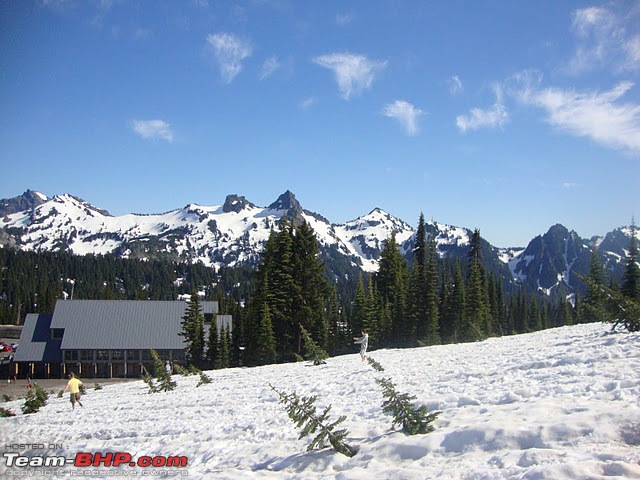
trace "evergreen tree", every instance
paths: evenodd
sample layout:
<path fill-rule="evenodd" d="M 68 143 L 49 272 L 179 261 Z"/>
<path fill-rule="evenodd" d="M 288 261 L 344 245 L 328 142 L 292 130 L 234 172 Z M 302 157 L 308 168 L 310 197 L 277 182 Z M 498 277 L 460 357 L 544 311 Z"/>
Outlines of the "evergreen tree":
<path fill-rule="evenodd" d="M 230 351 L 229 346 L 230 342 L 228 330 L 227 330 L 226 326 L 223 326 L 218 337 L 217 353 L 214 364 L 214 368 L 219 369 L 228 368 L 230 365 Z"/>
<path fill-rule="evenodd" d="M 587 283 L 587 290 L 581 304 L 581 313 L 579 317 L 581 322 L 601 322 L 606 320 L 605 298 L 603 290 L 600 288 L 604 285 L 605 277 L 605 271 L 594 247 L 591 254 L 591 261 L 588 275 L 589 279 Z"/>
<path fill-rule="evenodd" d="M 467 291 L 466 304 L 467 309 L 466 314 L 466 321 L 462 328 L 462 337 L 463 341 L 471 341 L 485 339 L 490 333 L 490 321 L 489 317 L 490 313 L 486 283 L 486 273 L 484 267 L 481 262 L 481 251 L 480 253 L 481 241 L 480 232 L 477 228 L 472 236 L 469 254 L 470 268 Z"/>
<path fill-rule="evenodd" d="M 29 414 L 38 412 L 40 408 L 41 408 L 47 404 L 48 395 L 40 386 L 36 384 L 34 388 L 29 390 L 26 395 L 24 404 L 22 407 L 23 414 Z"/>
<path fill-rule="evenodd" d="M 252 333 L 247 336 L 247 345 L 250 350 L 249 357 L 261 357 L 257 360 L 261 363 L 271 356 L 271 335 L 265 333 L 265 306 L 267 309 L 273 337 L 278 339 L 276 346 L 276 359 L 288 360 L 302 352 L 301 324 L 324 349 L 328 341 L 328 325 L 325 313 L 325 302 L 329 291 L 324 275 L 324 266 L 319 258 L 317 240 L 313 231 L 305 221 L 297 227 L 284 216 L 277 233 L 272 230 L 263 250 L 261 263 L 256 273 L 257 281 L 256 289 L 251 310 L 253 331 L 264 333 L 260 340 L 269 342 L 267 346 L 260 345 L 257 333 Z"/>
<path fill-rule="evenodd" d="M 407 266 L 406 261 L 400 252 L 394 233 L 385 242 L 379 261 L 379 270 L 375 277 L 377 292 L 390 315 L 390 339 L 383 330 L 380 340 L 385 345 L 389 340 L 396 343 L 404 336 L 404 332 L 411 327 L 404 315 L 405 290 L 407 275 Z"/>
<path fill-rule="evenodd" d="M 515 327 L 515 333 L 519 334 L 528 332 L 527 321 L 527 316 L 526 295 L 521 288 L 517 293 L 515 305 L 514 315 Z"/>
<path fill-rule="evenodd" d="M 432 235 L 429 240 L 429 252 L 428 261 L 425 273 L 427 290 L 425 295 L 426 305 L 426 329 L 422 338 L 428 345 L 440 344 L 441 340 L 439 330 L 439 314 L 437 284 L 438 277 L 437 252 L 435 239 Z"/>
<path fill-rule="evenodd" d="M 441 319 L 440 331 L 442 332 L 443 341 L 447 343 L 463 341 L 464 337 L 464 327 L 467 323 L 466 316 L 466 299 L 464 278 L 460 264 L 456 260 L 453 283 L 450 289 L 450 293 L 447 298 L 447 302 L 444 308 L 444 313 Z"/>
<path fill-rule="evenodd" d="M 185 338 L 186 346 L 186 360 L 187 364 L 192 364 L 199 368 L 203 362 L 204 336 L 204 317 L 198 295 L 196 293 L 192 293 L 181 323 L 182 329 L 180 335 Z"/>
<path fill-rule="evenodd" d="M 326 348 L 328 340 L 328 327 L 324 311 L 325 300 L 328 294 L 329 288 L 324 275 L 325 266 L 319 259 L 318 242 L 313 230 L 305 220 L 295 230 L 295 235 L 293 239 L 293 258 L 295 291 L 297 295 L 293 303 L 293 315 L 291 320 L 295 325 L 304 327 L 314 340 L 322 348 Z M 301 353 L 302 332 L 298 327 L 297 354 Z"/>
<path fill-rule="evenodd" d="M 388 378 L 376 379 L 376 383 L 382 387 L 383 391 L 383 395 L 385 399 L 382 404 L 383 412 L 390 413 L 393 417 L 392 426 L 401 425 L 404 433 L 410 435 L 431 433 L 435 429 L 431 424 L 438 416 L 440 412 L 429 413 L 425 404 L 415 408 L 412 402 L 417 398 L 406 393 L 398 393 L 395 388 L 395 384 Z"/>
<path fill-rule="evenodd" d="M 245 338 L 244 320 L 245 314 L 245 310 L 240 305 L 240 301 L 236 300 L 233 305 L 230 356 L 231 366 L 241 366 L 243 360 L 241 356 L 242 349 L 241 346 L 245 344 L 244 338 Z"/>
<path fill-rule="evenodd" d="M 196 388 L 202 385 L 212 383 L 212 379 L 202 371 L 198 371 L 199 377 L 200 377 L 198 382 L 196 386 Z"/>
<path fill-rule="evenodd" d="M 388 340 L 390 328 L 391 319 L 389 314 L 388 305 L 379 295 L 376 284 L 371 278 L 367 285 L 367 293 L 365 307 L 365 312 L 363 329 L 369 331 L 369 345 L 383 344 Z"/>
<path fill-rule="evenodd" d="M 269 286 L 270 297 L 269 308 L 274 335 L 278 340 L 276 347 L 279 356 L 283 358 L 292 352 L 298 352 L 300 348 L 298 325 L 293 323 L 294 301 L 299 298 L 300 293 L 294 279 L 293 238 L 293 224 L 284 217 L 281 221 L 280 229 L 275 237 L 273 258 L 268 258 Z"/>
<path fill-rule="evenodd" d="M 164 362 L 162 360 L 155 350 L 151 349 L 150 351 L 153 359 L 154 359 L 154 370 L 155 376 L 158 381 L 158 383 L 153 390 L 154 392 L 165 391 L 170 391 L 176 389 L 177 383 L 172 380 L 170 373 L 166 370 Z"/>
<path fill-rule="evenodd" d="M 571 303 L 567 301 L 562 302 L 561 321 L 561 325 L 574 325 L 573 309 Z"/>
<path fill-rule="evenodd" d="M 255 359 L 258 364 L 262 365 L 275 362 L 277 354 L 276 349 L 276 344 L 269 306 L 265 303 L 263 305 L 262 315 L 257 340 L 257 345 L 255 353 Z"/>
<path fill-rule="evenodd" d="M 621 289 L 622 294 L 627 297 L 633 299 L 640 299 L 640 267 L 638 263 L 640 259 L 638 255 L 638 244 L 636 234 L 635 220 L 632 220 L 631 228 L 631 235 L 629 247 L 626 257 L 626 263 L 623 275 Z"/>
<path fill-rule="evenodd" d="M 413 260 L 407 292 L 407 319 L 404 331 L 399 332 L 399 343 L 402 345 L 412 346 L 416 344 L 417 340 L 426 337 L 428 318 L 427 295 L 427 277 L 426 273 L 427 255 L 426 228 L 423 214 L 421 212 L 416 235 L 416 240 L 415 247 L 413 251 Z"/>
<path fill-rule="evenodd" d="M 598 287 L 603 293 L 605 308 L 607 312 L 607 320 L 613 324 L 613 330 L 620 324 L 630 332 L 635 332 L 640 331 L 640 299 L 632 298 L 624 294 L 620 291 L 606 287 L 602 285 Z M 584 279 L 590 285 L 591 279 Z"/>
<path fill-rule="evenodd" d="M 369 323 L 367 307 L 367 298 L 364 283 L 363 275 L 360 273 L 357 281 L 355 297 L 352 308 L 350 320 L 352 334 L 356 334 L 369 327 Z"/>
<path fill-rule="evenodd" d="M 338 298 L 338 290 L 336 285 L 333 285 L 330 289 L 329 296 L 327 302 L 326 313 L 327 317 L 326 322 L 328 326 L 328 349 L 334 356 L 345 349 L 349 335 L 347 331 L 345 322 Z"/>
<path fill-rule="evenodd" d="M 213 319 L 209 328 L 207 343 L 206 359 L 206 363 L 209 368 L 216 368 L 216 362 L 218 358 L 219 354 L 219 350 L 220 340 L 218 334 L 217 323 L 216 319 Z"/>
<path fill-rule="evenodd" d="M 384 371 L 384 369 L 381 364 L 370 356 L 367 356 L 366 358 L 367 362 L 371 365 L 374 370 L 379 371 Z"/>
<path fill-rule="evenodd" d="M 345 443 L 344 440 L 349 433 L 346 429 L 334 430 L 336 426 L 343 422 L 347 418 L 344 416 L 339 417 L 337 421 L 330 423 L 328 421 L 328 416 L 331 406 L 329 406 L 319 415 L 316 414 L 316 408 L 314 404 L 317 398 L 316 396 L 300 397 L 295 393 L 288 394 L 284 392 L 280 392 L 270 384 L 270 388 L 277 393 L 280 399 L 280 403 L 284 404 L 290 419 L 295 423 L 297 428 L 303 427 L 298 439 L 301 439 L 311 434 L 318 432 L 307 448 L 307 451 L 324 448 L 327 441 L 331 444 L 335 451 L 349 457 L 353 457 L 357 453 L 357 449 Z"/>
<path fill-rule="evenodd" d="M 329 357 L 326 351 L 325 351 L 314 342 L 310 335 L 302 325 L 300 325 L 300 329 L 303 337 L 304 347 L 306 352 L 304 358 L 307 360 L 312 361 L 314 365 L 318 365 L 325 364 L 325 360 Z"/>
<path fill-rule="evenodd" d="M 541 319 L 536 294 L 532 292 L 529 313 L 529 321 L 528 323 L 529 327 L 529 331 L 537 331 L 541 330 Z"/>

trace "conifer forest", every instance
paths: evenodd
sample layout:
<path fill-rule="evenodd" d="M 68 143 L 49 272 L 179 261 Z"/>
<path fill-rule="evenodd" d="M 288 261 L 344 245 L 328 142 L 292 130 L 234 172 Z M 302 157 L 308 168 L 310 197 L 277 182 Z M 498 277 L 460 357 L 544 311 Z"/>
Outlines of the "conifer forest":
<path fill-rule="evenodd" d="M 331 356 L 354 352 L 353 338 L 366 329 L 369 335 L 369 348 L 408 347 L 476 341 L 490 337 L 530 332 L 557 326 L 596 321 L 619 321 L 630 330 L 640 330 L 637 318 L 633 317 L 640 299 L 640 273 L 637 243 L 632 235 L 621 286 L 608 281 L 597 255 L 593 256 L 588 276 L 583 279 L 588 287 L 585 296 L 560 299 L 518 289 L 506 289 L 502 279 L 484 267 L 480 246 L 480 231 L 474 231 L 467 259 L 444 259 L 437 256 L 434 240 L 427 237 L 424 219 L 421 215 L 411 262 L 404 258 L 393 235 L 386 240 L 379 261 L 379 270 L 372 274 L 359 273 L 338 278 L 329 274 L 321 259 L 315 234 L 306 222 L 293 222 L 284 217 L 277 230 L 272 230 L 262 252 L 259 267 L 225 268 L 216 269 L 197 264 L 176 263 L 164 260 L 144 261 L 97 255 L 76 256 L 69 253 L 29 252 L 0 247 L 0 321 L 5 324 L 21 325 L 27 313 L 52 313 L 57 299 L 175 300 L 182 297 L 190 302 L 183 325 L 189 360 L 198 368 L 264 364 L 293 361 L 308 354 L 305 343 L 324 350 Z M 218 300 L 220 313 L 233 315 L 233 331 L 206 333 L 198 324 L 204 321 L 198 301 Z"/>

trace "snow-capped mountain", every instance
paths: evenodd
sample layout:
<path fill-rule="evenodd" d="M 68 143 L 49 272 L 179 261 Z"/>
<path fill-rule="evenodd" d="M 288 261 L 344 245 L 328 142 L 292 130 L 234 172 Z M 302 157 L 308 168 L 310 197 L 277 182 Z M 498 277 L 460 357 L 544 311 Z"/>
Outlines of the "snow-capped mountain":
<path fill-rule="evenodd" d="M 336 275 L 345 275 L 345 267 L 371 272 L 377 270 L 379 257 L 386 239 L 393 233 L 404 254 L 410 259 L 415 245 L 415 230 L 407 223 L 378 208 L 354 220 L 341 224 L 333 224 L 321 215 L 304 209 L 289 190 L 267 207 L 258 207 L 243 196 L 228 195 L 222 205 L 208 206 L 193 204 L 163 214 L 114 216 L 73 195 L 65 194 L 49 198 L 40 193 L 28 190 L 21 196 L 0 201 L 0 246 L 16 247 L 25 250 L 68 251 L 78 255 L 111 253 L 124 258 L 163 258 L 177 261 L 198 262 L 211 266 L 226 266 L 255 265 L 259 260 L 260 252 L 272 229 L 277 229 L 284 214 L 295 222 L 307 221 L 316 233 L 323 258 Z M 483 240 L 482 251 L 483 259 L 491 272 L 500 274 L 510 284 L 515 281 L 528 289 L 548 294 L 570 292 L 578 283 L 573 272 L 586 274 L 590 261 L 590 249 L 592 245 L 598 249 L 608 270 L 619 275 L 630 236 L 630 229 L 619 229 L 603 237 L 586 241 L 562 225 L 555 225 L 545 234 L 534 238 L 525 249 L 498 249 Z M 440 257 L 466 259 L 472 230 L 431 221 L 426 224 L 427 234 L 434 237 Z"/>
<path fill-rule="evenodd" d="M 333 225 L 319 214 L 303 209 L 292 192 L 287 191 L 268 207 L 258 207 L 243 196 L 229 195 L 221 206 L 206 206 L 192 204 L 163 214 L 113 216 L 72 195 L 57 195 L 50 199 L 41 194 L 26 193 L 21 197 L 2 201 L 2 206 L 7 205 L 0 220 L 0 228 L 4 234 L 3 243 L 17 246 L 24 250 L 69 251 L 79 255 L 113 253 L 124 258 L 166 258 L 181 261 L 198 261 L 211 266 L 235 266 L 256 263 L 263 244 L 284 215 L 296 222 L 306 221 L 315 231 L 321 246 L 329 248 L 367 271 L 374 270 L 383 240 L 394 231 L 399 241 L 407 240 L 412 234 L 411 226 L 378 209 L 365 216 L 344 225 Z M 41 201 L 31 201 L 31 196 Z"/>
<path fill-rule="evenodd" d="M 508 262 L 514 277 L 518 280 L 529 290 L 537 290 L 547 294 L 557 292 L 565 295 L 570 293 L 571 287 L 580 283 L 579 279 L 574 277 L 576 273 L 583 274 L 588 270 L 591 259 L 591 249 L 585 240 L 579 237 L 575 231 L 570 231 L 559 223 L 549 229 L 547 233 L 535 237 L 524 250 L 515 258 Z"/>

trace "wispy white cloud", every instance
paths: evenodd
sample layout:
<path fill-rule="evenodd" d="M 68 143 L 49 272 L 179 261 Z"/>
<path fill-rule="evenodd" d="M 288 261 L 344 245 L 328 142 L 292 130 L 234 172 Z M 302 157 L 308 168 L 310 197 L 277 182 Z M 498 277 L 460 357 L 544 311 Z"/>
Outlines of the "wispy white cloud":
<path fill-rule="evenodd" d="M 260 79 L 263 80 L 269 77 L 277 70 L 282 66 L 276 56 L 271 56 L 265 60 L 262 66 L 260 73 Z"/>
<path fill-rule="evenodd" d="M 493 128 L 505 126 L 509 119 L 509 115 L 503 102 L 502 88 L 497 85 L 494 89 L 496 97 L 496 101 L 489 109 L 472 108 L 468 114 L 456 117 L 456 126 L 463 132 L 470 130 L 476 130 L 482 128 Z"/>
<path fill-rule="evenodd" d="M 605 92 L 577 92 L 571 89 L 547 88 L 539 91 L 531 98 L 534 104 L 544 109 L 547 113 L 547 121 L 556 128 L 578 136 L 586 136 L 603 145 L 619 149 L 625 149 L 640 152 L 640 105 L 631 103 L 621 103 L 617 101 L 634 86 L 632 82 L 621 82 L 612 89 Z"/>
<path fill-rule="evenodd" d="M 580 183 L 572 182 L 563 182 L 562 184 L 562 188 L 565 189 L 570 190 L 578 188 L 582 186 Z"/>
<path fill-rule="evenodd" d="M 628 63 L 637 67 L 640 65 L 640 33 L 631 38 L 624 44 L 624 48 L 626 52 Z"/>
<path fill-rule="evenodd" d="M 546 121 L 558 130 L 577 136 L 590 138 L 597 143 L 607 147 L 630 152 L 640 153 L 640 104 L 631 102 L 623 103 L 621 98 L 635 86 L 631 81 L 620 82 L 608 91 L 579 91 L 554 87 L 543 88 L 540 84 L 542 77 L 535 72 L 522 72 L 511 78 L 511 91 L 517 99 L 523 103 L 541 108 L 546 112 Z"/>
<path fill-rule="evenodd" d="M 453 75 L 448 81 L 450 94 L 451 93 L 453 95 L 457 94 L 463 91 L 463 86 L 462 82 L 458 76 L 457 75 Z"/>
<path fill-rule="evenodd" d="M 132 120 L 131 124 L 132 130 L 144 139 L 154 140 L 157 139 L 164 140 L 170 143 L 173 143 L 173 132 L 169 123 L 161 120 Z"/>
<path fill-rule="evenodd" d="M 56 8 L 63 7 L 70 4 L 70 0 L 41 0 L 42 4 L 45 6 L 53 7 Z"/>
<path fill-rule="evenodd" d="M 344 13 L 340 14 L 336 14 L 336 24 L 340 26 L 345 26 L 349 24 L 353 21 L 355 17 L 353 13 Z"/>
<path fill-rule="evenodd" d="M 222 79 L 226 83 L 231 83 L 236 76 L 241 72 L 243 67 L 242 62 L 252 54 L 252 48 L 249 42 L 241 39 L 232 34 L 226 33 L 209 34 L 206 41 L 208 47 L 213 54 L 219 66 Z"/>
<path fill-rule="evenodd" d="M 401 124 L 407 135 L 411 136 L 416 135 L 418 131 L 417 120 L 424 112 L 410 103 L 402 100 L 397 100 L 394 102 L 386 105 L 383 109 L 382 114 L 388 117 L 396 119 Z"/>
<path fill-rule="evenodd" d="M 342 96 L 345 100 L 349 100 L 351 96 L 360 94 L 365 90 L 370 89 L 374 79 L 375 73 L 385 68 L 387 63 L 386 61 L 383 62 L 373 61 L 362 55 L 358 55 L 347 53 L 334 53 L 315 57 L 313 62 L 334 72 L 338 86 Z"/>
<path fill-rule="evenodd" d="M 579 74 L 599 68 L 610 68 L 616 71 L 631 71 L 640 69 L 640 36 L 629 32 L 629 23 L 638 21 L 633 14 L 629 16 L 622 16 L 602 7 L 590 7 L 573 11 L 571 28 L 576 40 L 576 46 L 575 53 L 569 61 L 566 70 L 572 74 Z"/>
<path fill-rule="evenodd" d="M 140 40 L 144 40 L 148 38 L 152 35 L 152 31 L 149 29 L 141 27 L 137 27 L 134 31 L 133 35 L 135 39 Z"/>
<path fill-rule="evenodd" d="M 300 107 L 304 110 L 306 110 L 312 107 L 317 101 L 315 97 L 311 96 L 304 99 L 299 103 Z"/>

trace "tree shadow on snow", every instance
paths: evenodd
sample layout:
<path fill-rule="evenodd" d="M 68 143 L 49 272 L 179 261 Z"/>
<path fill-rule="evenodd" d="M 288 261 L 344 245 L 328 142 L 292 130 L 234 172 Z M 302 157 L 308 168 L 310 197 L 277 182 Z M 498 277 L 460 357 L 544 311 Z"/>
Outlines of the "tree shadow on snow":
<path fill-rule="evenodd" d="M 277 457 L 257 464 L 252 467 L 252 471 L 261 471 L 259 470 L 275 471 L 292 470 L 297 472 L 306 471 L 312 464 L 317 471 L 322 471 L 330 465 L 335 455 L 339 455 L 332 449 L 328 447 L 325 449 L 299 453 L 286 457 Z"/>

